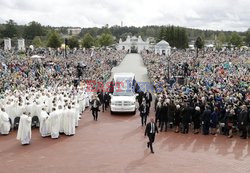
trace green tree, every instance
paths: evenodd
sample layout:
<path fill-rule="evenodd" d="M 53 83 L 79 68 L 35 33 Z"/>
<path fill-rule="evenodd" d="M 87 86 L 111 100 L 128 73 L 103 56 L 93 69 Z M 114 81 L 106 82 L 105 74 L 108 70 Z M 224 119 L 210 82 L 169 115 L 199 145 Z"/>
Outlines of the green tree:
<path fill-rule="evenodd" d="M 88 48 L 87 49 L 92 47 L 93 45 L 94 47 L 94 43 L 95 41 L 93 37 L 92 37 L 90 33 L 86 33 L 83 38 L 81 42 L 82 47 Z"/>
<path fill-rule="evenodd" d="M 231 34 L 230 43 L 232 45 L 236 47 L 240 47 L 241 46 L 243 41 L 242 38 L 238 33 L 235 32 Z"/>
<path fill-rule="evenodd" d="M 160 28 L 160 29 L 157 41 L 158 42 L 162 40 L 164 40 L 165 34 L 165 30 L 163 26 Z"/>
<path fill-rule="evenodd" d="M 17 36 L 17 24 L 11 19 L 8 21 L 6 21 L 5 27 L 2 34 L 4 38 L 5 37 L 12 38 Z"/>
<path fill-rule="evenodd" d="M 79 48 L 79 43 L 77 38 L 76 37 L 72 37 L 68 39 L 68 45 L 70 49 L 77 48 Z"/>
<path fill-rule="evenodd" d="M 38 36 L 36 36 L 32 41 L 33 46 L 37 48 L 39 47 L 43 47 L 43 43 L 40 37 Z"/>
<path fill-rule="evenodd" d="M 101 34 L 101 35 L 98 40 L 99 44 L 102 46 L 107 47 L 105 46 L 109 46 L 113 43 L 114 39 L 113 41 L 113 36 L 110 34 L 105 33 Z"/>
<path fill-rule="evenodd" d="M 195 42 L 196 52 L 197 50 L 196 54 L 197 53 L 196 55 L 198 59 L 198 56 L 199 50 L 203 48 L 204 47 L 204 43 L 202 39 L 200 38 L 202 37 L 197 37 L 196 41 Z"/>
<path fill-rule="evenodd" d="M 226 43 L 227 42 L 227 38 L 224 32 L 220 32 L 217 37 L 215 41 L 216 41 L 216 46 L 219 50 L 222 46 L 222 45 Z"/>
<path fill-rule="evenodd" d="M 41 36 L 45 35 L 45 32 L 43 28 L 40 23 L 33 21 L 31 22 L 30 22 L 28 26 L 25 26 L 24 31 L 24 37 L 25 39 L 29 39 L 31 40 L 35 38 L 37 36 Z"/>
<path fill-rule="evenodd" d="M 246 44 L 250 47 L 250 32 L 249 30 L 246 34 L 245 39 Z"/>
<path fill-rule="evenodd" d="M 56 48 L 60 47 L 62 42 L 61 41 L 60 37 L 58 33 L 54 31 L 51 31 L 49 35 L 48 40 L 47 46 L 52 48 Z"/>

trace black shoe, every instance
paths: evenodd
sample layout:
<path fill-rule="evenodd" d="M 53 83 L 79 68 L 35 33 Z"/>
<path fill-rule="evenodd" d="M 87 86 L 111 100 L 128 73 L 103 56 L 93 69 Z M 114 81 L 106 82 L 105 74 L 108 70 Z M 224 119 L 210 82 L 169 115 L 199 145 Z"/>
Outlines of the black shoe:
<path fill-rule="evenodd" d="M 154 154 L 154 151 L 151 151 L 152 154 Z"/>
<path fill-rule="evenodd" d="M 149 149 L 149 143 L 148 141 L 147 146 Z"/>

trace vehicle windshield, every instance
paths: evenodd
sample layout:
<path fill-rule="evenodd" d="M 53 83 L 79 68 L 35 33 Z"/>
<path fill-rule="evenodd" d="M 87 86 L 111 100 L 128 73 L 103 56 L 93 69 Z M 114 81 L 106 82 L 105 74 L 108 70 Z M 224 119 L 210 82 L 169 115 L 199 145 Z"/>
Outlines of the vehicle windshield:
<path fill-rule="evenodd" d="M 134 94 L 135 93 L 131 90 L 120 90 L 122 89 L 118 90 L 114 92 L 113 93 L 114 96 L 133 96 Z"/>

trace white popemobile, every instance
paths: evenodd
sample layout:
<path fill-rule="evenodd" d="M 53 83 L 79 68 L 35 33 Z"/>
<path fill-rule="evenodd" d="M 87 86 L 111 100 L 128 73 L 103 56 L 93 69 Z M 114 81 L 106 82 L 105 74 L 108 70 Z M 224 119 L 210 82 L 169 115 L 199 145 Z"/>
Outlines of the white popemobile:
<path fill-rule="evenodd" d="M 111 98 L 111 114 L 114 112 L 132 112 L 134 115 L 136 112 L 136 97 L 139 95 L 135 93 L 136 83 L 135 78 L 135 74 L 131 73 L 115 73 L 113 79 L 113 94 L 110 94 Z"/>

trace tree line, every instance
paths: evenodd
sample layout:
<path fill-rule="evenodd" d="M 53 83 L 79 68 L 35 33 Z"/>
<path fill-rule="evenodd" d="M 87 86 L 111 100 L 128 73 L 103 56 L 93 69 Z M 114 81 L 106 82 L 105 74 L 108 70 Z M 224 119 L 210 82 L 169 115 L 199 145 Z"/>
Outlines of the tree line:
<path fill-rule="evenodd" d="M 133 35 L 137 36 L 141 35 L 144 40 L 149 37 L 153 37 L 156 43 L 161 40 L 165 40 L 169 42 L 170 46 L 182 49 L 188 47 L 188 42 L 195 41 L 198 37 L 204 42 L 208 40 L 213 40 L 216 44 L 216 46 L 220 47 L 226 43 L 233 46 L 239 47 L 243 45 L 250 46 L 250 30 L 243 32 L 220 31 L 206 30 L 192 29 L 183 27 L 173 26 L 150 26 L 136 27 L 132 26 L 128 27 L 113 26 L 109 27 L 108 25 L 100 28 L 95 27 L 89 28 L 82 28 L 80 34 L 75 36 L 69 35 L 67 31 L 68 27 L 58 27 L 44 26 L 37 22 L 33 21 L 26 25 L 18 25 L 14 20 L 9 20 L 4 24 L 0 24 L 0 41 L 3 42 L 2 38 L 24 38 L 28 44 L 32 44 L 38 47 L 42 47 L 46 46 L 53 47 L 59 47 L 64 42 L 65 34 L 66 36 L 69 48 L 82 46 L 83 47 L 89 48 L 93 46 L 109 46 L 113 44 L 118 42 L 121 37 L 124 41 L 128 35 L 133 36 Z"/>

